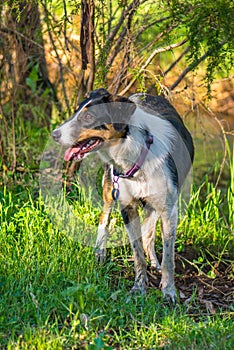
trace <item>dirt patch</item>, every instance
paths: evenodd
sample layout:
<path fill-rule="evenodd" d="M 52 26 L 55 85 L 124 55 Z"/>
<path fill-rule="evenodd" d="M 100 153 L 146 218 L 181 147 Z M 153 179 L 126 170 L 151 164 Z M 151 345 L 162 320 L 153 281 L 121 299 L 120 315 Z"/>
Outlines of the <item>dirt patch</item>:
<path fill-rule="evenodd" d="M 199 306 L 199 312 L 208 312 L 212 314 L 221 309 L 225 311 L 232 310 L 233 312 L 234 306 L 234 266 L 228 260 L 216 261 L 209 261 L 208 258 L 204 259 L 200 264 L 198 261 L 199 253 L 187 246 L 183 253 L 176 253 L 175 283 L 181 302 L 191 307 L 191 312 L 197 312 Z M 159 289 L 160 275 L 154 273 L 148 272 L 150 286 Z"/>
<path fill-rule="evenodd" d="M 185 305 L 187 312 L 196 318 L 203 315 L 212 314 L 219 312 L 229 313 L 234 311 L 234 265 L 230 258 L 222 258 L 222 260 L 214 261 L 208 253 L 201 261 L 201 252 L 193 248 L 193 246 L 186 246 L 182 252 L 175 255 L 175 283 L 179 298 L 179 302 Z M 119 279 L 127 279 L 134 282 L 134 262 L 129 247 L 129 256 L 128 261 L 132 266 L 126 266 L 121 257 L 113 258 L 118 268 L 116 273 L 115 267 L 112 272 L 113 276 L 111 280 L 111 284 L 113 288 L 119 288 Z M 147 287 L 159 290 L 160 286 L 161 274 L 150 269 L 150 265 L 148 265 L 147 271 L 149 283 Z M 158 254 L 159 262 L 163 258 Z M 107 261 L 111 257 L 108 253 Z"/>

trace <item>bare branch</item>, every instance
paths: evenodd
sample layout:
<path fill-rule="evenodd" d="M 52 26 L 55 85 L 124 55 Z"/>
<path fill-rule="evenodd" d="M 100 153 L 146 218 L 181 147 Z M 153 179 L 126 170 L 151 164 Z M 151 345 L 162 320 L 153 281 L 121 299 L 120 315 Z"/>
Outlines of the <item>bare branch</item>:
<path fill-rule="evenodd" d="M 201 58 L 191 64 L 187 67 L 186 67 L 179 77 L 177 79 L 168 89 L 171 91 L 183 80 L 185 76 L 197 66 L 209 56 L 209 52 L 206 52 L 203 56 L 199 57 Z"/>
<path fill-rule="evenodd" d="M 107 44 L 108 42 L 112 42 L 120 28 L 124 20 L 131 11 L 133 10 L 135 11 L 140 4 L 140 1 L 138 0 L 133 0 L 131 4 L 130 4 L 126 10 L 124 8 L 123 10 L 118 23 L 117 24 L 110 34 L 107 39 Z"/>
<path fill-rule="evenodd" d="M 6 33 L 15 34 L 30 42 L 36 46 L 42 49 L 44 49 L 44 47 L 35 41 L 16 30 L 14 30 L 11 28 L 1 27 L 0 30 L 1 32 Z"/>
<path fill-rule="evenodd" d="M 68 51 L 70 51 L 69 48 L 67 34 L 67 23 L 69 20 L 68 21 L 67 11 L 67 7 L 66 2 L 67 1 L 63 0 L 64 16 L 65 20 L 64 21 L 64 26 L 63 35 L 64 33 L 65 46 Z"/>
<path fill-rule="evenodd" d="M 125 19 L 128 17 L 132 16 L 140 5 L 141 4 L 145 2 L 145 0 L 142 1 L 138 0 L 133 0 L 126 9 L 123 9 L 120 17 L 118 22 L 108 36 L 106 41 L 102 48 L 102 52 L 108 52 L 113 45 L 114 40 Z M 119 39 L 121 43 L 122 41 L 122 37 L 121 33 Z M 99 64 L 99 58 L 97 64 L 98 66 Z M 112 57 L 111 60 L 112 61 L 113 61 Z"/>
<path fill-rule="evenodd" d="M 89 38 L 90 42 L 89 49 L 89 58 L 90 68 L 88 80 L 87 85 L 87 92 L 89 92 L 93 89 L 93 85 L 95 76 L 95 51 L 94 32 L 94 17 L 95 9 L 94 0 L 90 0 L 89 3 L 89 13 L 90 17 L 89 24 Z"/>
<path fill-rule="evenodd" d="M 171 91 L 182 81 L 187 74 L 195 68 L 211 54 L 211 50 L 209 50 L 197 60 L 193 62 L 187 67 L 184 70 L 178 78 L 168 89 Z M 225 40 L 220 43 L 220 47 L 224 45 L 226 42 L 226 40 Z"/>
<path fill-rule="evenodd" d="M 48 28 L 48 34 L 53 48 L 55 52 L 59 67 L 60 79 L 62 87 L 62 91 L 64 95 L 64 98 L 66 106 L 69 112 L 70 112 L 70 106 L 66 90 L 64 77 L 63 70 L 63 65 L 60 57 L 56 46 L 50 29 L 51 28 L 53 29 L 50 22 L 48 9 L 47 8 L 46 3 L 42 2 L 43 7 L 45 12 L 45 16 Z"/>
<path fill-rule="evenodd" d="M 119 53 L 121 45 L 125 37 L 127 37 L 128 46 L 130 46 L 130 38 L 129 33 L 131 32 L 131 28 L 132 24 L 133 16 L 137 8 L 136 8 L 130 12 L 127 19 L 127 25 L 123 28 L 115 45 L 113 52 L 111 56 L 107 61 L 107 65 L 108 69 L 109 69 L 118 53 Z M 130 49 L 126 50 L 125 57 L 129 56 L 129 50 Z"/>
<path fill-rule="evenodd" d="M 115 58 L 118 54 L 120 50 L 121 45 L 124 39 L 127 32 L 127 28 L 125 26 L 120 34 L 118 39 L 116 43 L 112 53 L 108 60 L 107 59 L 107 64 L 108 68 L 111 66 Z"/>
<path fill-rule="evenodd" d="M 173 68 L 174 68 L 185 55 L 189 52 L 190 48 L 189 47 L 185 49 L 182 53 L 169 67 L 166 71 L 162 74 L 164 78 Z"/>
<path fill-rule="evenodd" d="M 173 28 L 174 30 L 174 25 L 171 25 L 166 28 L 155 37 L 151 42 L 146 45 L 140 50 L 137 53 L 137 54 L 128 61 L 128 67 L 135 61 L 137 60 L 137 56 L 138 56 L 144 51 L 148 49 L 161 39 L 165 33 L 170 32 Z M 111 66 L 115 58 L 118 54 L 120 50 L 121 45 L 125 35 L 126 35 L 127 29 L 128 28 L 124 27 L 120 35 L 110 59 L 112 61 L 108 61 L 108 68 Z M 144 58 L 139 59 L 141 60 L 138 59 L 137 65 L 139 66 L 144 63 Z M 125 67 L 125 69 L 120 70 L 119 76 L 120 74 L 123 78 L 124 71 L 126 71 L 127 67 Z M 120 82 L 119 77 L 118 79 L 117 77 L 118 84 L 119 86 Z M 115 85 L 112 82 L 111 86 Z M 125 60 L 125 56 L 123 60 L 124 61 Z M 122 63 L 121 66 L 122 68 Z"/>
<path fill-rule="evenodd" d="M 156 55 L 160 53 L 168 51 L 174 48 L 179 47 L 183 45 L 187 42 L 187 39 L 186 39 L 182 41 L 181 42 L 166 46 L 167 47 L 163 47 L 155 49 L 148 58 L 138 72 L 130 82 L 120 93 L 120 95 L 124 95 L 132 86 L 135 82 L 139 76 L 146 68 L 151 62 Z"/>
<path fill-rule="evenodd" d="M 156 37 L 152 41 L 148 43 L 142 48 L 140 49 L 142 50 L 138 51 L 137 56 L 139 56 L 143 51 L 147 50 L 160 40 L 165 34 L 165 33 L 169 33 L 170 31 L 174 29 L 175 25 L 170 25 L 172 26 L 169 26 L 162 31 L 163 32 L 158 33 Z M 137 58 L 135 57 L 131 60 L 135 60 Z"/>
<path fill-rule="evenodd" d="M 137 32 L 135 38 L 134 36 L 134 40 L 137 40 L 141 34 L 145 32 L 148 29 L 155 25 L 163 22 L 167 20 L 168 19 L 170 19 L 170 16 L 166 16 L 166 17 L 161 18 L 150 23 L 148 23 L 140 28 Z"/>

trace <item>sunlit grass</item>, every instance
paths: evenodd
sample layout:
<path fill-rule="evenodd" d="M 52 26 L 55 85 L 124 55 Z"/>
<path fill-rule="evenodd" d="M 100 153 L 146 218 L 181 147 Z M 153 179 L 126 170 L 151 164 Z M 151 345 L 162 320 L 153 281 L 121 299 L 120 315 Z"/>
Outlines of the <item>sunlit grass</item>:
<path fill-rule="evenodd" d="M 179 303 L 174 306 L 167 304 L 163 299 L 160 291 L 150 288 L 145 296 L 130 297 L 129 291 L 134 279 L 133 264 L 131 258 L 131 251 L 128 247 L 114 247 L 110 253 L 111 257 L 105 264 L 100 266 L 96 263 L 92 245 L 84 245 L 66 229 L 57 226 L 55 221 L 48 212 L 44 199 L 40 195 L 35 196 L 34 191 L 29 189 L 11 192 L 5 188 L 0 195 L 0 287 L 1 291 L 0 314 L 0 348 L 17 349 L 127 349 L 155 349 L 159 348 L 170 349 L 232 349 L 234 345 L 233 319 L 233 307 L 229 306 L 229 311 L 220 309 L 215 314 L 191 311 L 191 306 Z M 176 245 L 176 251 L 182 251 L 186 245 L 191 245 L 200 252 L 200 258 L 192 263 L 202 270 L 204 265 L 209 267 L 212 279 L 212 255 L 216 262 L 230 261 L 233 257 L 233 235 L 230 231 L 232 215 L 233 192 L 231 186 L 228 190 L 228 206 L 227 196 L 207 181 L 200 188 L 192 190 L 191 199 L 185 215 L 180 221 Z M 77 201 L 69 199 L 69 203 L 74 207 L 74 212 L 78 219 L 76 229 L 77 234 L 81 235 L 91 228 L 94 239 L 101 207 L 92 207 L 92 196 L 88 196 L 86 200 Z M 121 230 L 123 225 L 118 213 L 114 212 L 114 224 Z M 158 250 L 162 249 L 159 243 Z"/>
<path fill-rule="evenodd" d="M 73 192 L 68 195 L 63 191 L 60 197 L 47 199 L 43 197 L 38 189 L 37 179 L 25 168 L 22 174 L 6 172 L 4 182 L 9 185 L 3 187 L 0 194 L 0 348 L 17 349 L 169 349 L 232 349 L 234 345 L 233 318 L 234 306 L 230 305 L 213 313 L 201 309 L 197 299 L 198 290 L 194 288 L 191 300 L 187 304 L 179 301 L 174 307 L 164 301 L 160 290 L 149 288 L 146 295 L 130 297 L 129 291 L 134 281 L 134 271 L 131 250 L 128 245 L 123 246 L 121 241 L 126 241 L 126 235 L 117 206 L 113 212 L 110 225 L 111 237 L 109 241 L 108 259 L 104 265 L 97 265 L 93 249 L 101 206 L 100 196 L 95 179 L 93 187 L 85 186 L 85 191 L 80 190 L 79 184 L 73 187 Z M 176 254 L 181 254 L 190 245 L 197 253 L 197 258 L 188 262 L 200 274 L 204 273 L 212 279 L 216 278 L 216 268 L 221 264 L 232 266 L 234 246 L 233 223 L 233 160 L 230 160 L 230 180 L 225 189 L 216 188 L 206 176 L 202 184 L 191 189 L 190 201 L 179 222 L 176 244 Z M 156 235 L 157 251 L 160 255 L 162 249 L 159 228 Z M 92 180 L 92 176 L 85 167 L 82 180 L 88 176 Z M 234 278 L 230 267 L 230 280 Z"/>

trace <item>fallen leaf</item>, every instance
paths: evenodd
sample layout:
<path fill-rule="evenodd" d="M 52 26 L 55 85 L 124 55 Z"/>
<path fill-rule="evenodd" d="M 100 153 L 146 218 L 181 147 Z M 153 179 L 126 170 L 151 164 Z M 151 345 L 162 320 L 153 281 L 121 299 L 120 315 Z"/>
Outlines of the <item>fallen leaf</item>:
<path fill-rule="evenodd" d="M 207 300 L 203 300 L 200 302 L 204 303 L 207 309 L 211 314 L 215 314 L 215 310 L 214 306 L 212 302 Z"/>

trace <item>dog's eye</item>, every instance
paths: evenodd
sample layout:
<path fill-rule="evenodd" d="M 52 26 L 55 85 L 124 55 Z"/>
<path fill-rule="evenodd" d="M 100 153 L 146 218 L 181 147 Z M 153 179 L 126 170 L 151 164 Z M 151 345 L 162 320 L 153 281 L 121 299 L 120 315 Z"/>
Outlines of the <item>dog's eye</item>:
<path fill-rule="evenodd" d="M 81 114 L 78 118 L 79 121 L 81 122 L 85 125 L 90 125 L 94 120 L 94 116 L 92 114 L 88 113 L 84 114 L 83 115 Z"/>
<path fill-rule="evenodd" d="M 90 114 L 85 114 L 83 118 L 84 121 L 88 123 L 90 123 L 93 119 L 94 117 Z"/>

